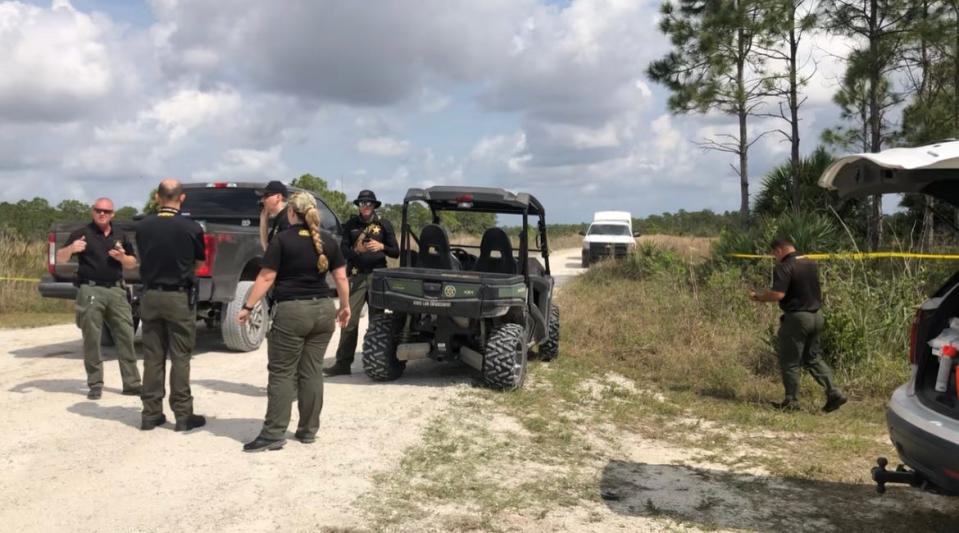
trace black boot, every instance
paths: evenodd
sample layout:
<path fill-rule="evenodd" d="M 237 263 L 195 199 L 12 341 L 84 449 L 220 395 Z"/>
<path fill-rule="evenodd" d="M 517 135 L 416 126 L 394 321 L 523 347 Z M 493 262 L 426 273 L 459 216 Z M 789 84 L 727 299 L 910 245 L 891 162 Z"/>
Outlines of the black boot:
<path fill-rule="evenodd" d="M 243 446 L 243 451 L 248 453 L 270 450 L 279 450 L 285 445 L 285 439 L 269 439 L 257 436 L 257 438 Z"/>
<path fill-rule="evenodd" d="M 351 375 L 351 370 L 349 365 L 340 364 L 339 361 L 331 366 L 323 369 L 324 376 L 330 377 L 342 375 Z"/>
<path fill-rule="evenodd" d="M 799 404 L 797 400 L 789 399 L 787 398 L 780 402 L 771 402 L 771 405 L 774 409 L 785 412 L 796 412 L 800 410 Z"/>
<path fill-rule="evenodd" d="M 143 418 L 141 420 L 141 425 L 140 429 L 145 431 L 153 429 L 166 423 L 166 418 L 164 414 L 162 414 L 157 418 L 151 420 Z"/>
<path fill-rule="evenodd" d="M 828 413 L 834 411 L 838 409 L 848 401 L 848 398 L 838 391 L 834 393 L 829 395 L 825 404 L 822 409 L 822 411 Z"/>
<path fill-rule="evenodd" d="M 182 419 L 178 419 L 175 426 L 175 431 L 187 431 L 204 426 L 207 422 L 204 416 L 192 414 Z"/>

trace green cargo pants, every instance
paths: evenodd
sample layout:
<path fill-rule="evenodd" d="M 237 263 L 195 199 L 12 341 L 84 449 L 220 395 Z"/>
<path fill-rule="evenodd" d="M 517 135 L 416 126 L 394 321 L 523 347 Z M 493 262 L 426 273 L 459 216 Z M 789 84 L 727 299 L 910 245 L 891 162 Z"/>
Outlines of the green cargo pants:
<path fill-rule="evenodd" d="M 323 401 L 323 379 L 322 368 L 324 356 L 335 327 L 335 306 L 330 298 L 320 298 L 313 300 L 285 301 L 275 304 L 271 328 L 267 336 L 268 348 L 268 405 L 260 437 L 273 440 L 284 438 L 291 416 L 291 404 L 295 396 L 298 403 L 299 418 L 297 431 L 306 436 L 314 436 L 319 428 L 319 419 Z"/>
<path fill-rule="evenodd" d="M 189 304 L 187 292 L 167 292 L 155 290 L 147 290 L 141 299 L 142 340 L 144 359 L 144 374 L 142 398 L 143 407 L 142 416 L 143 420 L 157 420 L 162 414 L 162 404 L 165 393 L 166 360 L 168 356 L 171 362 L 170 381 L 170 405 L 177 420 L 184 419 L 193 413 L 193 400 L 189 382 L 191 353 L 195 345 L 196 325 L 195 311 Z"/>
<path fill-rule="evenodd" d="M 104 383 L 101 348 L 101 335 L 104 322 L 108 327 L 114 339 L 118 355 L 123 390 L 127 391 L 141 387 L 141 377 L 137 368 L 134 347 L 134 331 L 132 311 L 126 292 L 122 287 L 107 287 L 82 285 L 78 288 L 76 300 L 76 324 L 82 330 L 84 359 L 88 386 L 92 389 L 102 388 Z"/>
<path fill-rule="evenodd" d="M 801 367 L 807 369 L 818 384 L 824 388 L 828 397 L 838 393 L 833 383 L 831 370 L 822 358 L 820 339 L 824 324 L 823 315 L 818 312 L 791 312 L 781 315 L 778 336 L 778 356 L 785 392 L 785 400 L 796 401 L 798 397 Z"/>
<path fill-rule="evenodd" d="M 336 366 L 348 368 L 353 364 L 358 338 L 358 328 L 362 307 L 367 301 L 370 274 L 356 274 L 349 277 L 350 293 L 349 297 L 351 316 L 347 326 L 341 329 L 339 342 L 336 354 Z M 372 314 L 373 311 L 371 307 L 368 313 Z"/>

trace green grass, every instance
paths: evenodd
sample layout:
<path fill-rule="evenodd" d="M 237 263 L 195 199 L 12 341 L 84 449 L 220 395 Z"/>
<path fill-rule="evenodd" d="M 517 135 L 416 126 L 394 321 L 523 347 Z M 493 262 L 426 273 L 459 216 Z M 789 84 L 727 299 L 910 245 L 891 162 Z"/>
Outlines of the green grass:
<path fill-rule="evenodd" d="M 956 517 L 919 506 L 920 493 L 905 490 L 875 506 L 862 504 L 873 495 L 868 471 L 877 456 L 897 457 L 887 437 L 883 409 L 891 389 L 905 380 L 907 369 L 901 341 L 908 328 L 908 306 L 934 281 L 932 273 L 880 267 L 850 272 L 852 265 L 824 267 L 823 278 L 831 307 L 826 311 L 853 318 L 834 322 L 829 356 L 841 384 L 853 400 L 834 414 L 821 414 L 822 392 L 809 376 L 803 376 L 800 413 L 780 413 L 767 406 L 783 394 L 771 341 L 779 313 L 773 305 L 758 305 L 746 299 L 747 289 L 768 283 L 762 271 L 728 263 L 690 263 L 657 249 L 642 247 L 637 257 L 624 263 L 602 264 L 564 286 L 558 298 L 563 318 L 560 358 L 548 364 L 532 363 L 526 388 L 507 394 L 473 389 L 432 422 L 421 444 L 408 451 L 399 469 L 377 478 L 376 499 L 365 502 L 377 530 L 390 530 L 402 523 L 403 530 L 502 531 L 534 527 L 553 508 L 591 509 L 588 521 L 604 521 L 610 512 L 597 512 L 602 469 L 634 441 L 645 440 L 689 455 L 689 461 L 723 466 L 721 471 L 676 465 L 677 471 L 704 476 L 754 509 L 791 508 L 794 500 L 822 499 L 831 503 L 814 511 L 785 512 L 782 520 L 766 514 L 743 525 L 728 522 L 718 511 L 730 505 L 718 494 L 705 494 L 687 513 L 652 494 L 629 512 L 655 521 L 659 528 L 761 528 L 773 522 L 788 530 L 810 519 L 844 530 L 864 529 L 939 530 Z M 892 524 L 899 511 L 890 502 L 914 507 L 909 525 Z M 888 303 L 884 309 L 862 305 L 865 297 Z M 867 347 L 871 354 L 845 353 L 843 346 Z"/>

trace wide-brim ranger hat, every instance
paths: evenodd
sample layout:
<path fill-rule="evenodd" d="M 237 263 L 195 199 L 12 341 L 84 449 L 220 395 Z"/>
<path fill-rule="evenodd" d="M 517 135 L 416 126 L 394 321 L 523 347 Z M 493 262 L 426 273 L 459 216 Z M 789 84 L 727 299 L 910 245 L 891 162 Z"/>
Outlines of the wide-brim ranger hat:
<path fill-rule="evenodd" d="M 359 192 L 357 198 L 353 202 L 353 204 L 358 206 L 362 202 L 373 202 L 374 208 L 378 208 L 382 205 L 380 201 L 378 201 L 373 191 L 369 190 L 363 190 Z"/>
<path fill-rule="evenodd" d="M 289 196 L 287 186 L 279 181 L 273 181 L 269 182 L 264 188 L 256 189 L 255 191 L 256 195 L 262 197 L 274 194 L 281 194 L 285 198 Z"/>

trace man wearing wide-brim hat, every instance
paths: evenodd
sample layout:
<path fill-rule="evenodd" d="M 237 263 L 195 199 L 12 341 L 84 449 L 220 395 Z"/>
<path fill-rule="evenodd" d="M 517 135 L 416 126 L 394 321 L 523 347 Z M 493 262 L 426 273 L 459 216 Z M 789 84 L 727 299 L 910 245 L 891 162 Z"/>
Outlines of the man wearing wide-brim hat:
<path fill-rule="evenodd" d="M 392 225 L 388 221 L 379 217 L 375 211 L 381 204 L 372 190 L 362 190 L 353 202 L 358 208 L 358 214 L 351 217 L 343 226 L 343 237 L 341 243 L 343 254 L 347 261 L 347 271 L 350 287 L 350 303 L 351 317 L 349 323 L 342 330 L 334 364 L 323 371 L 326 376 L 350 375 L 357 343 L 359 318 L 362 306 L 368 301 L 367 294 L 370 275 L 374 269 L 387 267 L 387 257 L 398 258 L 399 248 Z M 371 307 L 370 314 L 375 311 Z"/>

